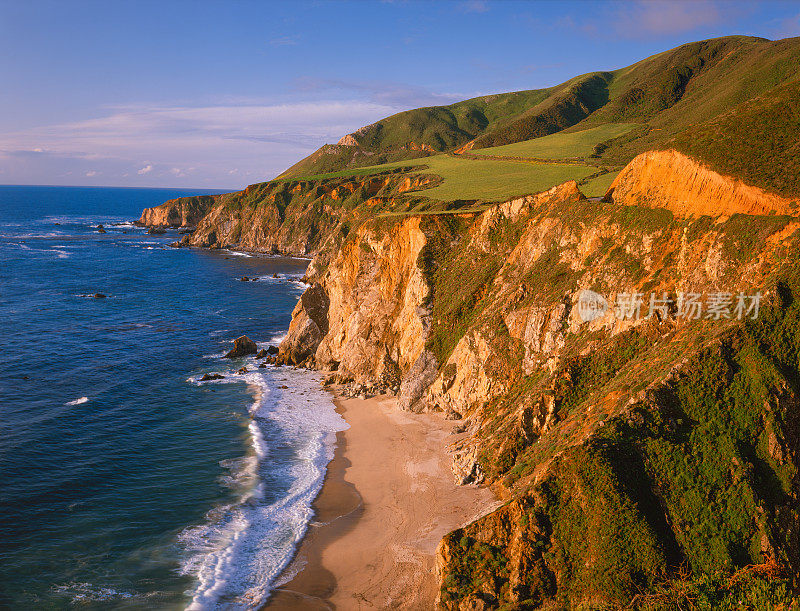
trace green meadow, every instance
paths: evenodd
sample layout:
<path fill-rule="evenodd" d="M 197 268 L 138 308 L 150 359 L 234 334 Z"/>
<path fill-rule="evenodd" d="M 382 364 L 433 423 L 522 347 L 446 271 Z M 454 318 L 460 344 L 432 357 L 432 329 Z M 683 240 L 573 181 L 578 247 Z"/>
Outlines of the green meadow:
<path fill-rule="evenodd" d="M 637 126 L 632 123 L 609 123 L 597 127 L 568 133 L 560 132 L 538 138 L 501 146 L 477 149 L 469 152 L 476 155 L 506 157 L 516 157 L 538 159 L 581 159 L 586 158 L 593 154 L 597 145 L 626 134 Z"/>
<path fill-rule="evenodd" d="M 581 181 L 598 172 L 598 168 L 589 165 L 558 163 L 509 161 L 490 159 L 477 159 L 441 154 L 421 159 L 398 162 L 305 177 L 311 179 L 317 179 L 374 174 L 395 168 L 409 168 L 414 172 L 437 175 L 443 179 L 441 183 L 418 193 L 433 200 L 444 201 L 466 200 L 501 201 L 514 197 L 543 191 L 569 180 Z M 602 176 L 587 183 L 588 189 L 583 192 L 588 196 L 602 195 L 606 190 L 601 186 L 613 179 L 615 174 Z"/>

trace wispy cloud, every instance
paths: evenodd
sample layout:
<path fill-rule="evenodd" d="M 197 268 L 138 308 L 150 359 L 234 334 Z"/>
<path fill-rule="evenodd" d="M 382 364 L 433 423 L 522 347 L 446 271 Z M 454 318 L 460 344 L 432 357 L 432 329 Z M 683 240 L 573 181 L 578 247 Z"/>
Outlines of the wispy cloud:
<path fill-rule="evenodd" d="M 295 81 L 295 90 L 303 93 L 318 92 L 333 90 L 342 91 L 365 96 L 373 103 L 391 107 L 396 111 L 424 106 L 449 104 L 464 98 L 463 94 L 434 92 L 426 88 L 409 84 L 378 80 L 349 80 L 303 77 Z"/>
<path fill-rule="evenodd" d="M 718 0 L 629 0 L 614 2 L 604 6 L 602 16 L 594 15 L 587 17 L 577 14 L 565 14 L 550 24 L 539 24 L 534 27 L 550 27 L 567 30 L 584 35 L 613 38 L 634 39 L 642 39 L 674 36 L 694 31 L 703 31 L 707 34 L 710 29 L 732 23 L 746 15 L 751 9 L 744 4 L 736 2 L 727 2 L 723 3 Z"/>
<path fill-rule="evenodd" d="M 199 186 L 236 186 L 231 180 L 254 182 L 270 178 L 326 142 L 335 142 L 343 135 L 396 111 L 396 106 L 353 100 L 286 104 L 221 105 L 200 107 L 178 106 L 133 106 L 108 109 L 106 115 L 82 121 L 44 126 L 22 132 L 0 134 L 0 155 L 4 167 L 21 181 L 52 182 L 45 177 L 61 175 L 67 170 L 88 178 L 99 178 L 120 184 L 181 184 Z M 114 181 L 126 176 L 125 181 Z"/>

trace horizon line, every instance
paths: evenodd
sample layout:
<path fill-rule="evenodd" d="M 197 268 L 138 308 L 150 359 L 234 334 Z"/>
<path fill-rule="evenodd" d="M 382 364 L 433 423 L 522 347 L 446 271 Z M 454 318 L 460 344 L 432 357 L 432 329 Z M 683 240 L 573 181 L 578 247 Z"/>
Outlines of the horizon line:
<path fill-rule="evenodd" d="M 231 192 L 244 190 L 247 187 L 223 187 L 219 188 L 211 187 L 174 187 L 166 186 L 162 187 L 154 186 L 126 186 L 104 185 L 78 185 L 56 184 L 34 184 L 10 183 L 8 184 L 0 184 L 0 187 L 51 187 L 74 188 L 104 188 L 127 189 L 151 189 L 155 190 L 159 189 L 182 190 L 194 190 L 192 191 L 207 190 Z"/>

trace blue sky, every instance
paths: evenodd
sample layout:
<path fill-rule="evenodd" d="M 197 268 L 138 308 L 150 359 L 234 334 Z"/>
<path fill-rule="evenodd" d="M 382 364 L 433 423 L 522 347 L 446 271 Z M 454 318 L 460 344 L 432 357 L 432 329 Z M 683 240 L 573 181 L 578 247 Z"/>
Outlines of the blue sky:
<path fill-rule="evenodd" d="M 0 183 L 237 188 L 272 177 L 319 146 L 385 116 L 413 107 L 447 103 L 484 94 L 550 86 L 587 71 L 618 68 L 688 41 L 732 34 L 749 34 L 774 39 L 800 35 L 800 3 L 715 1 L 539 2 L 484 0 L 428 2 L 332 2 L 74 1 L 0 0 Z"/>

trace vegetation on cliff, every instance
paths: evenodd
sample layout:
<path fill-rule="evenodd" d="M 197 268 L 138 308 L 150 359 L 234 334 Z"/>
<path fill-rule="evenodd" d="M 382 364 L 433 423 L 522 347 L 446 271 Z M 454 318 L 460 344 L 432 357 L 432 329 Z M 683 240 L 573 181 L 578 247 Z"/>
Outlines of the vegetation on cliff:
<path fill-rule="evenodd" d="M 212 201 L 185 244 L 315 256 L 306 275 L 312 286 L 297 307 L 279 358 L 329 371 L 329 379 L 398 392 L 407 409 L 440 411 L 458 421 L 451 446 L 454 474 L 461 483 L 492 484 L 507 504 L 444 538 L 439 549 L 441 609 L 616 608 L 796 608 L 800 557 L 798 430 L 800 399 L 800 304 L 797 144 L 800 41 L 729 37 L 685 45 L 617 71 L 591 73 L 550 89 L 497 95 L 394 115 L 325 147 L 278 178 Z M 760 316 L 687 319 L 677 315 L 678 293 L 763 295 Z M 627 294 L 642 295 L 642 317 L 625 319 L 610 309 L 588 322 L 578 312 L 585 289 L 613 300 Z M 185 205 L 171 202 L 142 216 L 183 225 Z M 669 298 L 665 309 L 646 317 L 650 294 Z"/>

